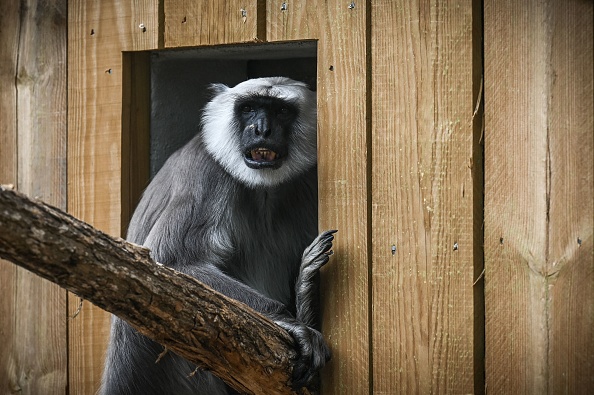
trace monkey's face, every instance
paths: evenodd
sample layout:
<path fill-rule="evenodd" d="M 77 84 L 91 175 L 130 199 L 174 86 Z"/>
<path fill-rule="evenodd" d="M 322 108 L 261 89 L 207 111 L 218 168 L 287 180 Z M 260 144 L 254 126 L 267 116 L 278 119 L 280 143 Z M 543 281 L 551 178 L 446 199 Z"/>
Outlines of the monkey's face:
<path fill-rule="evenodd" d="M 309 90 L 305 84 L 285 78 L 278 77 L 248 80 L 232 88 L 221 85 L 215 85 L 216 95 L 205 108 L 203 119 L 203 138 L 207 151 L 224 167 L 227 172 L 249 186 L 272 186 L 288 181 L 315 166 L 317 157 L 316 142 L 316 106 L 315 93 Z"/>
<path fill-rule="evenodd" d="M 298 110 L 296 106 L 285 100 L 281 100 L 267 96 L 249 96 L 244 99 L 237 100 L 235 107 L 235 113 L 238 124 L 238 129 L 241 133 L 240 144 L 244 157 L 245 164 L 251 169 L 277 169 L 281 167 L 288 154 L 291 133 L 293 125 L 298 116 Z"/>

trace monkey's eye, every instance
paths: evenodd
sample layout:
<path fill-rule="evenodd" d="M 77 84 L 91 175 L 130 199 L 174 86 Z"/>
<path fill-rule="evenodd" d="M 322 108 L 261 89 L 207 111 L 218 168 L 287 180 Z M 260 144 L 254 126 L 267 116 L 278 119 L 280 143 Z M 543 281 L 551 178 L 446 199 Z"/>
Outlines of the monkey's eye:
<path fill-rule="evenodd" d="M 242 105 L 241 111 L 244 113 L 248 113 L 253 111 L 253 107 L 249 105 L 244 105 L 243 107 Z"/>
<path fill-rule="evenodd" d="M 277 110 L 277 114 L 280 115 L 288 115 L 290 113 L 290 109 L 288 107 L 284 106 L 282 107 L 281 107 Z"/>

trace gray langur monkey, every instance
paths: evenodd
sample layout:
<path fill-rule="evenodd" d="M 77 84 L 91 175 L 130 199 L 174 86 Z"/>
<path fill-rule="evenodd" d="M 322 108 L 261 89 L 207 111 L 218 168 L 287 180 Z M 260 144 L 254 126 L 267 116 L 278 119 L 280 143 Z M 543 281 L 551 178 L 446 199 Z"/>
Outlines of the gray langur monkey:
<path fill-rule="evenodd" d="M 244 303 L 274 320 L 294 337 L 299 353 L 293 369 L 293 384 L 296 389 L 307 385 L 330 357 L 329 349 L 321 334 L 314 328 L 316 284 L 315 275 L 330 257 L 334 231 L 327 231 L 317 237 L 317 123 L 315 94 L 303 83 L 281 77 L 248 80 L 232 88 L 220 84 L 212 85 L 214 96 L 204 109 L 200 132 L 186 145 L 171 156 L 145 191 L 129 225 L 128 240 L 148 247 L 156 261 L 193 276 L 218 291 Z M 210 373 L 202 372 L 192 375 L 196 367 L 170 351 L 158 360 L 163 347 L 140 334 L 121 319 L 114 317 L 100 394 L 108 395 L 131 394 L 227 394 L 235 392 Z"/>

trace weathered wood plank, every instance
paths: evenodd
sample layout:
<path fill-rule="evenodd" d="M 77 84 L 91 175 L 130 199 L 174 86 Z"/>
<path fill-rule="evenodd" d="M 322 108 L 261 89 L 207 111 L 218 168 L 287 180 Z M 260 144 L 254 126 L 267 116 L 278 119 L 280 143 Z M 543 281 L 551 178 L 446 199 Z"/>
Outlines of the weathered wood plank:
<path fill-rule="evenodd" d="M 16 0 L 4 1 L 0 3 L 0 23 L 2 27 L 2 38 L 0 42 L 0 93 L 0 120 L 0 183 L 9 184 L 16 184 L 17 180 L 17 94 L 15 79 L 17 75 L 17 66 L 19 50 L 20 12 L 20 3 Z"/>
<path fill-rule="evenodd" d="M 366 96 L 367 96 L 366 28 L 367 10 L 363 4 L 351 9 L 348 2 L 287 2 L 287 11 L 280 10 L 280 2 L 267 1 L 267 41 L 277 41 L 303 39 L 318 39 L 318 74 L 317 95 L 318 107 L 319 219 L 320 227 L 339 229 L 335 244 L 335 261 L 331 267 L 324 268 L 322 275 L 322 329 L 332 349 L 333 358 L 322 373 L 323 394 L 367 394 L 370 390 L 368 269 L 368 164 L 367 149 L 368 133 Z"/>
<path fill-rule="evenodd" d="M 485 1 L 485 153 L 485 281 L 486 315 L 486 376 L 487 388 L 493 388 L 504 393 L 546 393 L 546 326 L 546 238 L 547 184 L 546 175 L 547 147 L 546 125 L 547 103 L 546 66 L 547 62 L 545 10 L 535 2 Z"/>
<path fill-rule="evenodd" d="M 222 1 L 192 0 L 164 0 L 164 12 L 165 24 L 164 41 L 165 47 L 174 47 L 208 45 L 246 42 L 263 39 L 264 16 L 265 12 L 262 0 L 226 0 Z"/>
<path fill-rule="evenodd" d="M 17 62 L 19 50 L 20 6 L 18 0 L 0 2 L 0 26 L 2 26 L 2 37 L 0 44 L 0 102 L 0 184 L 11 184 L 16 185 L 18 176 L 17 165 L 17 92 L 15 84 L 15 78 L 17 74 Z M 18 376 L 14 362 L 15 356 L 19 351 L 15 349 L 17 304 L 16 293 L 17 268 L 12 263 L 0 260 L 0 315 L 7 318 L 0 321 L 0 332 L 6 341 L 0 357 L 0 392 L 9 392 L 12 387 L 18 388 Z"/>
<path fill-rule="evenodd" d="M 592 371 L 594 343 L 594 268 L 592 235 L 593 229 L 593 156 L 592 59 L 593 49 L 592 26 L 592 2 L 558 2 L 550 0 L 543 2 L 485 1 L 485 8 L 485 208 L 486 386 L 503 393 L 589 393 L 593 390 Z"/>
<path fill-rule="evenodd" d="M 0 93 L 0 120 L 0 183 L 16 185 L 18 176 L 17 169 L 17 108 L 16 104 L 17 96 L 15 82 L 18 54 L 18 35 L 20 24 L 19 7 L 19 1 L 2 1 L 0 5 L 0 24 L 2 28 L 2 38 L 0 42 Z M 12 263 L 0 260 L 0 315 L 7 318 L 0 321 L 0 333 L 7 340 L 0 355 L 0 384 L 0 390 L 7 393 L 13 387 L 18 387 L 14 361 L 14 355 L 18 353 L 15 349 L 16 327 L 16 291 L 17 269 Z"/>
<path fill-rule="evenodd" d="M 549 277 L 549 367 L 548 388 L 550 394 L 573 393 L 594 393 L 594 118 L 594 2 L 574 1 L 553 1 L 549 12 L 551 33 L 550 50 L 550 70 L 553 74 L 550 81 L 548 133 L 549 165 L 549 207 L 547 272 Z"/>
<path fill-rule="evenodd" d="M 473 352 L 475 335 L 473 325 L 474 308 L 473 293 L 474 256 L 477 252 L 473 240 L 473 112 L 476 98 L 473 94 L 474 79 L 481 77 L 473 75 L 473 1 L 423 3 L 419 2 L 398 3 L 389 1 L 377 1 L 372 4 L 371 48 L 372 58 L 372 171 L 373 321 L 374 393 L 474 393 Z"/>
<path fill-rule="evenodd" d="M 123 70 L 122 51 L 156 49 L 159 44 L 159 34 L 162 29 L 156 0 L 137 0 L 131 3 L 114 1 L 69 1 L 68 18 L 69 67 L 68 86 L 69 99 L 68 108 L 68 210 L 77 217 L 112 235 L 120 235 L 121 230 L 122 190 L 122 149 L 122 88 Z M 98 389 L 109 332 L 109 314 L 85 302 L 80 313 L 69 322 L 69 367 L 70 389 L 73 393 L 93 393 Z M 69 304 L 69 313 L 74 314 L 79 308 L 79 299 L 73 296 Z"/>
<path fill-rule="evenodd" d="M 0 6 L 0 24 L 2 32 L 0 43 L 0 120 L 0 182 L 14 183 L 21 191 L 41 197 L 64 209 L 66 202 L 66 66 L 66 2 L 61 0 L 39 3 L 35 1 L 24 8 L 19 1 L 2 2 Z M 63 394 L 67 388 L 66 293 L 58 287 L 8 263 L 2 262 L 0 266 L 0 317 L 0 331 L 4 340 L 0 361 L 0 392 L 30 394 Z"/>

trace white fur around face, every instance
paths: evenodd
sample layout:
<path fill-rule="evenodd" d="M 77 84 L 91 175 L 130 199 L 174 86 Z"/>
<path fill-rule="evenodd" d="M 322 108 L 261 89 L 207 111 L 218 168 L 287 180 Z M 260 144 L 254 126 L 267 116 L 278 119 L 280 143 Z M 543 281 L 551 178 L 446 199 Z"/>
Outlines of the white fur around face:
<path fill-rule="evenodd" d="M 271 77 L 254 79 L 243 82 L 231 88 L 219 84 L 213 86 L 217 93 L 213 99 L 206 105 L 203 118 L 203 139 L 207 150 L 228 173 L 245 184 L 252 187 L 261 186 L 274 186 L 289 180 L 310 169 L 316 164 L 317 154 L 316 133 L 317 129 L 316 96 L 315 92 L 309 90 L 306 84 L 283 77 Z M 236 130 L 238 126 L 234 121 L 234 105 L 237 98 L 251 95 L 268 96 L 288 100 L 298 105 L 299 115 L 290 138 L 288 155 L 279 169 L 252 169 L 245 164 L 244 154 L 240 149 L 240 133 Z"/>

